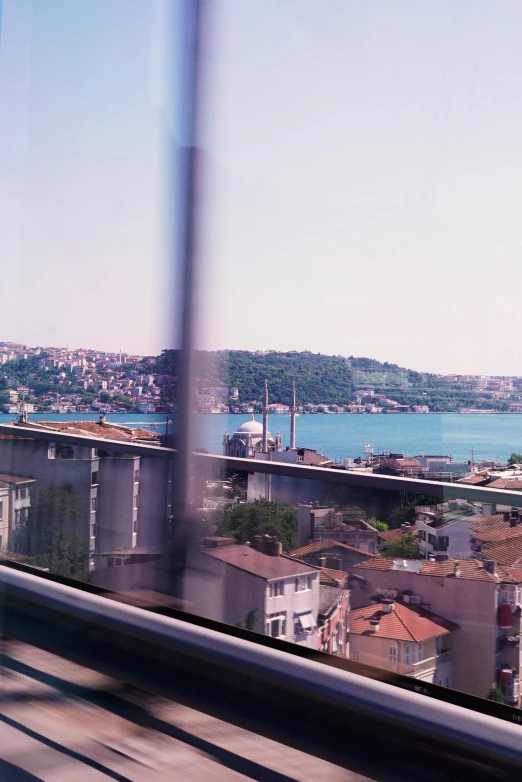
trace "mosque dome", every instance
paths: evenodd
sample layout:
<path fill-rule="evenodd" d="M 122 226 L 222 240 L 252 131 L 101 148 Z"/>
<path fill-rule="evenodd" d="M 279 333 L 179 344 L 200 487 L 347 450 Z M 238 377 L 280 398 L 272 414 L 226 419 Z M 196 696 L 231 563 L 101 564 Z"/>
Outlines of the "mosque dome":
<path fill-rule="evenodd" d="M 238 433 L 242 433 L 256 435 L 263 435 L 263 427 L 262 423 L 255 421 L 252 417 L 252 420 L 250 420 L 241 425 L 237 431 Z"/>

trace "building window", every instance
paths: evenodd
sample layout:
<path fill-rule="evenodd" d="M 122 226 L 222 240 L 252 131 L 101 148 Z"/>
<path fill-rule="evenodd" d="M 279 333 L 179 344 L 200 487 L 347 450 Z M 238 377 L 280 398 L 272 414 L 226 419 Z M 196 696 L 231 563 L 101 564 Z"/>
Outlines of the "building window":
<path fill-rule="evenodd" d="M 266 629 L 266 634 L 272 637 L 281 637 L 286 635 L 286 614 L 272 614 L 267 616 Z"/>
<path fill-rule="evenodd" d="M 300 576 L 295 579 L 295 591 L 297 592 L 306 590 L 311 589 L 312 581 L 312 576 Z"/>
<path fill-rule="evenodd" d="M 137 509 L 139 506 L 139 495 L 135 494 L 137 495 L 134 495 L 134 509 Z"/>
<path fill-rule="evenodd" d="M 350 655 L 349 653 L 350 660 L 357 662 L 359 662 L 360 656 L 359 650 L 351 649 L 350 650 Z"/>
<path fill-rule="evenodd" d="M 56 457 L 56 443 L 52 442 L 48 444 L 48 459 L 55 459 Z"/>
<path fill-rule="evenodd" d="M 91 481 L 91 485 L 98 485 L 99 482 L 98 477 L 99 479 L 99 475 L 98 471 L 94 471 L 93 473 L 92 471 Z"/>
<path fill-rule="evenodd" d="M 398 661 L 398 650 L 397 646 L 390 646 L 388 650 L 388 660 L 390 664 L 396 665 Z"/>
<path fill-rule="evenodd" d="M 426 533 L 424 530 L 420 530 L 419 529 L 418 534 L 419 539 L 425 541 L 426 539 Z"/>
<path fill-rule="evenodd" d="M 3 502 L 4 501 L 0 502 L 0 521 L 3 520 Z"/>
<path fill-rule="evenodd" d="M 305 632 L 312 633 L 315 625 L 312 613 L 309 611 L 295 616 L 294 621 L 294 634 L 299 635 Z"/>
<path fill-rule="evenodd" d="M 269 596 L 270 598 L 282 596 L 284 595 L 284 582 L 280 581 L 274 582 L 269 583 Z"/>
<path fill-rule="evenodd" d="M 412 665 L 418 662 L 422 659 L 422 643 L 416 644 L 406 644 L 404 648 L 404 662 L 407 664 Z"/>
<path fill-rule="evenodd" d="M 133 533 L 137 533 L 138 531 L 138 521 L 136 518 L 133 522 Z"/>
<path fill-rule="evenodd" d="M 92 512 L 96 512 L 98 508 L 98 499 L 97 497 L 93 497 L 91 500 L 91 510 Z"/>
<path fill-rule="evenodd" d="M 138 469 L 136 469 L 134 473 L 134 482 L 137 483 L 140 481 L 140 470 Z"/>
<path fill-rule="evenodd" d="M 19 526 L 20 524 L 20 511 L 18 508 L 16 511 L 15 509 L 14 520 L 15 526 Z"/>
<path fill-rule="evenodd" d="M 434 535 L 430 534 L 428 534 L 428 541 L 429 545 L 434 546 L 436 542 L 436 538 Z"/>
<path fill-rule="evenodd" d="M 91 526 L 91 538 L 95 538 L 96 536 L 96 523 L 92 523 Z"/>

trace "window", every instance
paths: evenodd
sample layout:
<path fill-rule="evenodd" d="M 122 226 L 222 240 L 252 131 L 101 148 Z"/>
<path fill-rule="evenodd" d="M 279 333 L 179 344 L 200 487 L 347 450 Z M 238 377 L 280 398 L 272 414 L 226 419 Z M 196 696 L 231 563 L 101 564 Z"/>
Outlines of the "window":
<path fill-rule="evenodd" d="M 294 634 L 298 635 L 307 632 L 309 633 L 313 631 L 315 624 L 312 613 L 309 611 L 304 613 L 296 615 L 294 619 Z"/>
<path fill-rule="evenodd" d="M 136 510 L 139 506 L 139 495 L 135 494 L 137 495 L 134 495 L 134 506 L 133 506 Z"/>
<path fill-rule="evenodd" d="M 359 662 L 360 656 L 359 650 L 350 649 L 350 655 L 349 653 L 350 660 L 357 662 Z"/>
<path fill-rule="evenodd" d="M 296 592 L 308 590 L 312 588 L 312 576 L 300 576 L 295 579 L 295 590 Z"/>
<path fill-rule="evenodd" d="M 388 660 L 390 664 L 396 665 L 398 661 L 398 647 L 396 646 L 390 646 L 388 650 Z"/>
<path fill-rule="evenodd" d="M 4 501 L 0 502 L 0 521 L 3 520 L 3 502 Z"/>
<path fill-rule="evenodd" d="M 424 530 L 420 530 L 419 529 L 418 534 L 419 539 L 425 541 L 426 539 L 426 533 Z"/>
<path fill-rule="evenodd" d="M 99 482 L 99 475 L 98 471 L 94 471 L 93 473 L 92 471 L 91 481 L 91 485 L 97 485 Z"/>
<path fill-rule="evenodd" d="M 19 526 L 20 524 L 20 510 L 18 509 L 16 510 L 15 511 L 14 518 L 14 522 L 15 526 Z"/>
<path fill-rule="evenodd" d="M 138 531 L 138 521 L 136 518 L 133 522 L 133 533 L 137 533 Z"/>
<path fill-rule="evenodd" d="M 432 534 L 428 534 L 428 541 L 429 545 L 434 546 L 436 542 L 436 537 Z"/>
<path fill-rule="evenodd" d="M 96 512 L 98 508 L 98 499 L 97 497 L 93 497 L 91 500 L 91 510 L 92 512 Z"/>
<path fill-rule="evenodd" d="M 138 469 L 136 469 L 134 473 L 134 482 L 136 483 L 140 481 L 140 470 Z"/>
<path fill-rule="evenodd" d="M 90 532 L 91 538 L 95 538 L 96 536 L 96 523 L 92 523 L 91 526 L 91 530 Z"/>
<path fill-rule="evenodd" d="M 273 598 L 274 597 L 284 596 L 284 582 L 279 581 L 277 582 L 271 582 L 269 585 L 269 597 Z"/>
<path fill-rule="evenodd" d="M 286 635 L 286 614 L 272 614 L 267 616 L 266 629 L 266 634 L 272 637 L 281 637 Z"/>
<path fill-rule="evenodd" d="M 52 442 L 48 444 L 48 459 L 55 459 L 56 457 L 56 443 Z"/>
<path fill-rule="evenodd" d="M 418 644 L 406 644 L 404 648 L 404 662 L 410 665 L 414 664 L 418 662 L 422 659 L 422 644 L 420 643 Z"/>

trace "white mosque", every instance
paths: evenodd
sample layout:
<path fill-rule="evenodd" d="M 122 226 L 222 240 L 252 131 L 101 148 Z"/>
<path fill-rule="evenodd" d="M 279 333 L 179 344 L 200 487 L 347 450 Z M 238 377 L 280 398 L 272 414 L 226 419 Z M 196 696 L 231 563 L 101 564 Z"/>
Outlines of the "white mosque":
<path fill-rule="evenodd" d="M 222 443 L 224 456 L 244 458 L 255 458 L 256 453 L 273 453 L 282 451 L 282 439 L 279 432 L 274 439 L 268 430 L 268 385 L 265 379 L 264 403 L 263 408 L 263 423 L 256 421 L 253 414 L 250 420 L 243 423 L 231 438 L 226 431 Z M 292 405 L 290 409 L 291 420 L 290 439 L 290 449 L 295 449 L 295 415 L 296 411 L 295 396 L 295 384 L 293 390 Z"/>

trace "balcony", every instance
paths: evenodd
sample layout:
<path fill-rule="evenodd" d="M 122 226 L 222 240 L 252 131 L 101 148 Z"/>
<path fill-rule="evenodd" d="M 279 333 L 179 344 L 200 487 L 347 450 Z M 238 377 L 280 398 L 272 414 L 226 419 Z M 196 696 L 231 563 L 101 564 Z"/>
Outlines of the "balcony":
<path fill-rule="evenodd" d="M 424 674 L 435 669 L 444 664 L 452 663 L 453 660 L 452 651 L 444 651 L 442 653 L 429 658 L 424 659 L 412 664 L 402 663 L 399 666 L 399 673 L 417 678 L 419 678 Z"/>

